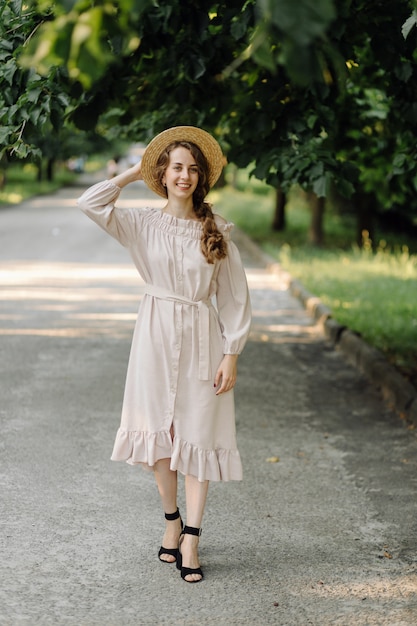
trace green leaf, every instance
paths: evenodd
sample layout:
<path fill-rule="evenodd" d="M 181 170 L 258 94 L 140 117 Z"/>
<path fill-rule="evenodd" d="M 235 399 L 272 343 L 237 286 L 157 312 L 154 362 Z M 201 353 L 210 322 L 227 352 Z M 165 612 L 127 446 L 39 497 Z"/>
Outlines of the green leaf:
<path fill-rule="evenodd" d="M 16 72 L 17 68 L 16 62 L 13 58 L 11 59 L 10 59 L 4 64 L 2 69 L 1 76 L 7 81 L 10 86 L 13 82 L 13 78 Z"/>
<path fill-rule="evenodd" d="M 395 74 L 398 78 L 404 82 L 408 82 L 408 80 L 412 77 L 413 73 L 413 67 L 411 63 L 409 62 L 404 62 L 400 64 L 402 65 L 396 67 L 395 70 Z"/>
<path fill-rule="evenodd" d="M 403 153 L 399 153 L 394 156 L 393 162 L 393 166 L 397 168 L 402 168 L 403 165 L 406 160 L 406 155 Z"/>
<path fill-rule="evenodd" d="M 8 143 L 11 131 L 10 127 L 4 126 L 0 126 L 0 144 L 3 145 L 7 145 Z"/>
<path fill-rule="evenodd" d="M 22 0 L 12 0 L 10 4 L 16 16 L 20 15 L 22 10 Z"/>
<path fill-rule="evenodd" d="M 305 157 L 298 160 L 297 165 L 298 171 L 302 172 L 308 168 L 309 167 L 311 162 L 309 158 L 308 158 Z"/>
<path fill-rule="evenodd" d="M 206 71 L 206 66 L 202 58 L 195 55 L 190 55 L 188 62 L 188 68 L 192 79 L 196 81 L 204 75 Z"/>
<path fill-rule="evenodd" d="M 311 129 L 313 129 L 317 121 L 318 117 L 318 115 L 316 114 L 312 114 L 308 116 L 307 121 L 307 126 Z"/>
<path fill-rule="evenodd" d="M 354 185 L 350 182 L 346 180 L 340 180 L 337 184 L 337 188 L 339 192 L 342 196 L 346 198 L 350 198 L 355 191 L 355 189 Z"/>
<path fill-rule="evenodd" d="M 244 19 L 239 15 L 232 21 L 230 30 L 231 34 L 235 40 L 239 40 L 246 34 L 248 26 L 247 24 L 247 20 Z"/>
<path fill-rule="evenodd" d="M 31 89 L 27 91 L 27 101 L 33 103 L 37 102 L 42 92 L 42 87 L 37 87 Z"/>
<path fill-rule="evenodd" d="M 58 104 L 61 108 L 65 108 L 70 105 L 70 100 L 67 94 L 61 92 L 56 95 L 54 102 L 54 104 Z"/>
<path fill-rule="evenodd" d="M 22 142 L 21 142 L 16 146 L 14 146 L 13 151 L 13 155 L 20 159 L 24 159 L 28 157 L 32 150 L 32 147 Z"/>
<path fill-rule="evenodd" d="M 327 177 L 328 176 L 324 175 L 314 181 L 313 184 L 312 189 L 313 187 L 313 191 L 317 196 L 318 197 L 326 197 L 327 193 L 328 185 Z"/>
<path fill-rule="evenodd" d="M 417 11 L 415 10 L 414 10 L 411 15 L 402 26 L 402 34 L 405 40 L 408 36 L 411 31 L 416 24 L 417 26 Z"/>
<path fill-rule="evenodd" d="M 42 115 L 42 110 L 40 107 L 36 107 L 30 111 L 30 119 L 36 127 L 40 119 L 41 113 Z"/>
<path fill-rule="evenodd" d="M 13 51 L 13 43 L 12 41 L 5 38 L 2 38 L 0 41 L 0 49 L 1 49 L 8 52 L 8 53 L 12 53 Z"/>
<path fill-rule="evenodd" d="M 259 4 L 267 21 L 271 22 L 289 38 L 303 46 L 310 44 L 316 38 L 324 34 L 327 28 L 336 15 L 334 4 L 333 0 L 260 0 Z"/>
<path fill-rule="evenodd" d="M 9 122 L 12 126 L 14 122 L 17 115 L 19 111 L 19 107 L 16 103 L 7 108 L 7 117 L 9 121 Z"/>
<path fill-rule="evenodd" d="M 309 172 L 310 177 L 313 178 L 317 176 L 323 176 L 324 172 L 324 163 L 319 161 L 312 166 Z"/>
<path fill-rule="evenodd" d="M 269 70 L 272 72 L 276 72 L 276 63 L 274 58 L 274 54 L 270 39 L 267 37 L 266 33 L 262 34 L 260 30 L 254 42 L 253 47 L 254 51 L 252 56 L 256 63 Z"/>

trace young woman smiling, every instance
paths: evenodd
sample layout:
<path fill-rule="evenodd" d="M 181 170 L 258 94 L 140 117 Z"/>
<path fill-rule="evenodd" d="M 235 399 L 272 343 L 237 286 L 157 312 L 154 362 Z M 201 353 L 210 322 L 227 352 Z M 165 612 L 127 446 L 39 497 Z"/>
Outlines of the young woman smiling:
<path fill-rule="evenodd" d="M 185 582 L 195 583 L 203 579 L 198 554 L 198 546 L 209 481 L 242 480 L 242 466 L 236 442 L 234 400 L 233 390 L 237 374 L 237 360 L 248 337 L 251 313 L 246 277 L 237 248 L 230 238 L 232 225 L 213 212 L 205 197 L 218 178 L 224 165 L 224 158 L 218 142 L 204 130 L 183 125 L 169 129 L 154 138 L 145 151 L 142 162 L 111 179 L 89 188 L 78 201 L 81 209 L 130 251 L 133 260 L 146 285 L 134 332 L 127 374 L 121 424 L 116 436 L 112 460 L 142 465 L 153 470 L 166 519 L 165 532 L 158 555 L 161 562 L 176 563 Z M 122 187 L 140 179 L 167 201 L 164 208 L 119 209 L 115 205 Z M 186 524 L 182 522 L 177 504 L 178 472 L 185 476 Z"/>

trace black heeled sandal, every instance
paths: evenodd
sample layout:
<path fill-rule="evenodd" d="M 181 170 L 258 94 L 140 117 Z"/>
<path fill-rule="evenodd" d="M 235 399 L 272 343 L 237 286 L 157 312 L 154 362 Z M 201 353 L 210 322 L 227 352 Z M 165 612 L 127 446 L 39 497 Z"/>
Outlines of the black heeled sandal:
<path fill-rule="evenodd" d="M 173 549 L 161 547 L 158 553 L 158 557 L 161 562 L 169 564 L 172 564 L 176 562 L 178 558 L 179 552 L 178 548 L 173 548 Z M 165 513 L 165 519 L 169 521 L 173 521 L 179 518 L 181 519 L 181 529 L 183 531 L 184 525 L 180 516 L 179 508 L 176 512 L 172 514 Z M 160 557 L 165 554 L 175 557 L 175 561 L 166 561 Z"/>
<path fill-rule="evenodd" d="M 182 579 L 189 583 L 195 583 L 200 582 L 203 578 L 203 573 L 200 567 L 198 568 L 188 568 L 182 566 L 182 555 L 179 546 L 177 559 L 176 563 L 176 567 L 180 570 Z M 188 534 L 196 536 L 200 536 L 202 531 L 198 528 L 192 527 L 185 525 L 182 530 L 181 535 Z M 201 578 L 197 580 L 186 580 L 185 577 L 193 574 L 197 574 L 201 576 Z"/>

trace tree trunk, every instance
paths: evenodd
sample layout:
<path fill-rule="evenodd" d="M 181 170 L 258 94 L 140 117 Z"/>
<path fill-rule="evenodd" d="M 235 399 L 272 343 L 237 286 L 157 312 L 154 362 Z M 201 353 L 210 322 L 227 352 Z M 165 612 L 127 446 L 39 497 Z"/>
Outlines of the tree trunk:
<path fill-rule="evenodd" d="M 7 182 L 7 173 L 8 161 L 7 157 L 3 154 L 0 158 L 0 190 L 4 190 L 5 187 Z"/>
<path fill-rule="evenodd" d="M 276 195 L 274 216 L 272 224 L 272 229 L 275 231 L 284 231 L 286 223 L 285 214 L 285 209 L 287 198 L 285 194 L 280 187 L 276 187 Z"/>
<path fill-rule="evenodd" d="M 229 171 L 231 171 L 231 185 L 233 189 L 237 189 L 238 168 L 234 165 L 233 164 L 230 168 L 229 166 Z"/>
<path fill-rule="evenodd" d="M 374 228 L 375 200 L 373 196 L 369 194 L 359 192 L 355 195 L 354 199 L 357 217 L 357 227 L 356 242 L 359 247 L 363 247 L 367 245 L 372 247 L 374 232 Z"/>
<path fill-rule="evenodd" d="M 308 239 L 310 243 L 316 246 L 321 246 L 324 240 L 323 219 L 325 207 L 325 197 L 319 197 L 311 192 L 308 196 L 310 206 L 312 212 Z"/>
<path fill-rule="evenodd" d="M 226 185 L 225 168 L 223 168 L 223 169 L 219 177 L 219 178 L 215 184 L 215 187 L 220 189 L 225 187 Z"/>
<path fill-rule="evenodd" d="M 47 163 L 47 169 L 46 173 L 47 177 L 47 181 L 49 182 L 53 181 L 54 169 L 54 159 L 52 158 L 48 158 Z"/>
<path fill-rule="evenodd" d="M 42 159 L 41 159 L 36 163 L 37 167 L 37 182 L 41 182 L 43 178 L 43 166 Z"/>

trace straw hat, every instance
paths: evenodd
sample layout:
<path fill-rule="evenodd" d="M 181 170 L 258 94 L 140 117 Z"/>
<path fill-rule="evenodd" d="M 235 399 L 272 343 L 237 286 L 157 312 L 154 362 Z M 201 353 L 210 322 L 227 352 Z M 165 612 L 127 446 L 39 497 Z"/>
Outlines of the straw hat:
<path fill-rule="evenodd" d="M 143 179 L 149 188 L 160 196 L 166 198 L 166 190 L 160 182 L 154 178 L 155 174 L 155 167 L 159 157 L 163 150 L 171 143 L 177 141 L 186 141 L 196 144 L 200 149 L 208 162 L 209 170 L 208 180 L 210 188 L 216 183 L 226 162 L 219 144 L 210 134 L 203 130 L 192 126 L 178 126 L 167 129 L 156 136 L 149 144 L 144 152 L 141 164 L 141 171 Z"/>

